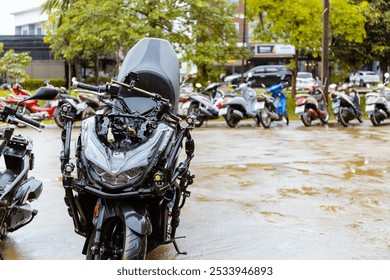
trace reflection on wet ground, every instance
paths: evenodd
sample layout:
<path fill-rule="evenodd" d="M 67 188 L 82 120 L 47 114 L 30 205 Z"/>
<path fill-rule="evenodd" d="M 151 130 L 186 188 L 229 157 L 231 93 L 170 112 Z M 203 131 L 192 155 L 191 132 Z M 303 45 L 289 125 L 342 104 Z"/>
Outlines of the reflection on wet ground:
<path fill-rule="evenodd" d="M 289 126 L 273 123 L 270 129 L 255 126 L 248 122 L 235 129 L 227 128 L 224 123 L 210 123 L 205 127 L 193 130 L 196 146 L 196 151 L 191 170 L 196 174 L 195 182 L 190 188 L 192 194 L 182 211 L 181 222 L 177 235 L 187 237 L 176 241 L 179 246 L 187 255 L 178 255 L 172 245 L 163 246 L 148 254 L 147 259 L 375 259 L 390 259 L 390 193 L 388 184 L 390 177 L 390 160 L 389 153 L 390 126 L 373 127 L 368 121 L 362 124 L 353 124 L 345 129 L 334 123 L 325 126 L 319 125 L 304 127 L 301 122 L 291 122 Z M 45 184 L 45 194 L 35 206 L 40 210 L 36 221 L 9 236 L 2 246 L 9 259 L 82 259 L 81 250 L 84 240 L 73 232 L 73 226 L 64 206 L 62 189 L 57 179 L 59 175 L 59 131 L 51 128 L 48 133 L 57 133 L 58 138 L 51 143 L 56 152 L 35 165 L 34 176 L 49 179 Z M 34 140 L 37 158 L 42 158 L 40 154 L 39 139 Z"/>

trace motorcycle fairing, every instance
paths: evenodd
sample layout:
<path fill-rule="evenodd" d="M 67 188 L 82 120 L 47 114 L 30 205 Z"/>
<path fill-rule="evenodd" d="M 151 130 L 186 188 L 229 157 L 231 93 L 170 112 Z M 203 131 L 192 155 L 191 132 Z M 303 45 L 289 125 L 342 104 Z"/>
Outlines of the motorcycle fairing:
<path fill-rule="evenodd" d="M 83 121 L 82 126 L 81 143 L 87 163 L 88 169 L 88 174 L 96 179 L 102 184 L 109 188 L 117 188 L 131 184 L 134 186 L 142 181 L 152 166 L 150 164 L 155 158 L 160 156 L 163 151 L 170 145 L 174 136 L 174 129 L 164 123 L 159 123 L 157 127 L 147 140 L 142 143 L 135 145 L 128 150 L 124 151 L 116 151 L 103 144 L 96 133 L 95 128 L 95 122 L 96 118 L 90 118 Z M 131 177 L 127 183 L 123 183 L 116 181 L 120 175 L 126 173 Z M 108 176 L 109 180 L 105 180 L 101 175 L 103 171 Z M 98 176 L 93 176 L 94 172 Z"/>

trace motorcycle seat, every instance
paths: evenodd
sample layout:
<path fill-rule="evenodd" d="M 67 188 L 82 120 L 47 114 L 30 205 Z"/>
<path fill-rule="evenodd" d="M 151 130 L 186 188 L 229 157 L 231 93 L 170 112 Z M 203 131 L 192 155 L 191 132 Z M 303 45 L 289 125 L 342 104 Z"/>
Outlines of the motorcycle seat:
<path fill-rule="evenodd" d="M 5 170 L 1 172 L 0 173 L 0 189 L 2 189 L 8 184 L 14 180 L 16 176 L 14 172 L 12 170 L 8 169 Z"/>

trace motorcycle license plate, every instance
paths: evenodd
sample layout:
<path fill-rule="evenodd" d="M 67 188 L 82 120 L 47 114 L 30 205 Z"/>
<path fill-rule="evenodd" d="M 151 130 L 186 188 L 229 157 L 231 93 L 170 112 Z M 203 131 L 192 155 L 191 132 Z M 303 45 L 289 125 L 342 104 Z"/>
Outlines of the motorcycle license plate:
<path fill-rule="evenodd" d="M 256 112 L 258 110 L 260 110 L 264 108 L 264 104 L 266 103 L 262 102 L 256 102 L 255 104 L 255 108 Z"/>
<path fill-rule="evenodd" d="M 366 105 L 366 112 L 369 112 L 374 111 L 375 107 L 375 105 Z"/>
<path fill-rule="evenodd" d="M 219 116 L 222 116 L 227 114 L 227 109 L 229 108 L 221 108 L 219 111 Z"/>
<path fill-rule="evenodd" d="M 295 114 L 302 114 L 304 112 L 304 108 L 306 107 L 303 106 L 299 106 L 295 108 Z"/>

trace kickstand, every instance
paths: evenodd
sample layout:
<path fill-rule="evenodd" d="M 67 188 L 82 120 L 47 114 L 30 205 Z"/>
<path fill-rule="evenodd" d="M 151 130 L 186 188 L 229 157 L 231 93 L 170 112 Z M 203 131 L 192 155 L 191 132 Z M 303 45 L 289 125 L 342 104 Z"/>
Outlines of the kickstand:
<path fill-rule="evenodd" d="M 185 254 L 186 256 L 187 252 L 184 252 L 180 251 L 180 250 L 176 242 L 176 240 L 173 240 L 173 244 L 175 248 L 175 250 L 176 250 L 178 254 Z"/>

